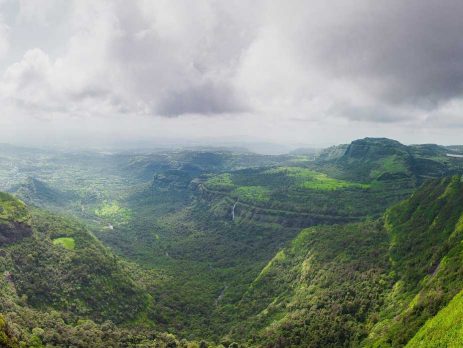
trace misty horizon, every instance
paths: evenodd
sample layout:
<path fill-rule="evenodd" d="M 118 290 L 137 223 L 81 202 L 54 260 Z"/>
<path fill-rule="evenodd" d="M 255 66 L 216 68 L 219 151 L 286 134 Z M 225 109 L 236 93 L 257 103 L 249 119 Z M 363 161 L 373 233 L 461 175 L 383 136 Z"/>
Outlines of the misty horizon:
<path fill-rule="evenodd" d="M 242 153 L 251 153 L 263 155 L 295 155 L 299 154 L 310 155 L 318 155 L 324 150 L 328 150 L 333 147 L 337 147 L 351 144 L 352 142 L 369 139 L 375 139 L 379 140 L 384 139 L 396 141 L 403 145 L 408 146 L 433 145 L 440 146 L 448 149 L 451 157 L 452 150 L 452 146 L 460 147 L 462 144 L 412 143 L 403 143 L 395 139 L 379 137 L 367 137 L 363 138 L 355 139 L 345 143 L 321 144 L 291 144 L 253 141 L 251 138 L 247 139 L 240 138 L 234 139 L 208 139 L 192 140 L 170 139 L 159 139 L 156 141 L 144 141 L 127 142 L 120 144 L 114 143 L 98 144 L 66 145 L 62 143 L 52 144 L 43 144 L 39 145 L 24 143 L 14 143 L 0 142 L 0 148 L 6 148 L 45 151 L 70 152 L 68 153 L 91 152 L 109 154 L 129 153 L 134 154 L 138 153 L 145 154 L 161 152 L 182 151 L 197 151 L 214 152 L 219 151 Z"/>

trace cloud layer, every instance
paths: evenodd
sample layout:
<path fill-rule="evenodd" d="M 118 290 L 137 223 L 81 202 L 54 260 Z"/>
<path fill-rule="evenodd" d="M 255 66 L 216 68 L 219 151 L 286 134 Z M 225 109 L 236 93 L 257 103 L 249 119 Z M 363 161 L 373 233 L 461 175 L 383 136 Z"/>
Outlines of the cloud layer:
<path fill-rule="evenodd" d="M 254 1 L 81 1 L 25 1 L 1 0 L 0 9 L 0 125 L 10 133 L 29 134 L 28 123 L 47 135 L 47 129 L 74 134 L 76 138 L 94 135 L 93 124 L 105 129 L 100 133 L 121 135 L 131 121 L 143 124 L 136 132 L 129 132 L 133 138 L 155 135 L 190 137 L 219 136 L 254 136 L 260 139 L 314 143 L 327 143 L 347 140 L 353 137 L 379 134 L 396 137 L 409 142 L 426 140 L 444 142 L 456 142 L 455 127 L 463 127 L 463 2 L 455 0 L 366 1 Z M 409 135 L 412 129 L 419 135 Z"/>

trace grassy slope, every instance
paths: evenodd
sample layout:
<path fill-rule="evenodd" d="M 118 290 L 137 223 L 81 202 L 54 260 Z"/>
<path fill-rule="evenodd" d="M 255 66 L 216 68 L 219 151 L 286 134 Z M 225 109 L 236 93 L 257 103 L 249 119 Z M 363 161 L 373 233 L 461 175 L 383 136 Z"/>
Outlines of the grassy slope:
<path fill-rule="evenodd" d="M 463 315 L 463 290 L 457 295 L 456 295 L 448 305 L 437 313 L 437 315 L 427 321 L 412 339 L 408 343 L 406 347 L 408 348 L 423 347 L 421 348 L 442 347 L 456 348 L 463 346 L 463 323 L 462 319 Z"/>

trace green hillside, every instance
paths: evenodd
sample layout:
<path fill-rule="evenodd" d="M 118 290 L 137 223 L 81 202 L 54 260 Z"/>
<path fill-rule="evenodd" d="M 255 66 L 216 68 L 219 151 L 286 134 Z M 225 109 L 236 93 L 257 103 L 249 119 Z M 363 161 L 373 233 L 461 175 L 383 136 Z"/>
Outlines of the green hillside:
<path fill-rule="evenodd" d="M 406 347 L 412 348 L 417 347 L 436 347 L 440 346 L 445 347 L 454 348 L 463 346 L 463 324 L 462 320 L 463 314 L 463 292 L 461 292 L 454 297 L 450 303 L 433 317 L 426 322 L 412 339 L 408 343 Z"/>
<path fill-rule="evenodd" d="M 212 149 L 155 151 L 151 153 L 63 153 L 38 150 L 1 153 L 0 186 L 14 193 L 21 201 L 8 194 L 0 194 L 0 305 L 3 323 L 0 329 L 0 338 L 11 345 L 38 340 L 51 346 L 99 346 L 181 346 L 210 345 L 264 347 L 402 347 L 420 332 L 463 288 L 461 239 L 463 204 L 461 176 L 451 176 L 463 172 L 462 159 L 447 155 L 457 153 L 460 148 L 434 145 L 404 145 L 388 139 L 367 138 L 312 154 L 299 153 L 280 156 L 268 156 Z M 182 343 L 163 331 L 188 339 Z"/>
<path fill-rule="evenodd" d="M 383 179 L 389 177 L 409 177 L 412 173 L 410 166 L 412 158 L 408 147 L 394 140 L 386 139 L 365 138 L 360 140 L 353 141 L 348 147 L 344 155 L 339 159 L 339 163 L 348 169 L 348 173 L 364 180 L 373 179 Z"/>
<path fill-rule="evenodd" d="M 154 332 L 148 319 L 153 298 L 146 291 L 145 284 L 152 281 L 144 275 L 141 279 L 133 267 L 114 256 L 80 224 L 72 220 L 27 207 L 22 202 L 7 194 L 0 193 L 0 208 L 2 212 L 0 220 L 0 314 L 0 346 L 13 347 L 66 347 L 70 346 L 81 347 L 138 346 L 144 342 L 146 347 L 158 345 L 178 342 L 174 336 Z M 134 330 L 135 322 L 140 326 Z"/>
<path fill-rule="evenodd" d="M 230 331 L 232 337 L 250 337 L 250 345 L 265 346 L 346 347 L 359 344 L 368 334 L 370 328 L 375 319 L 375 314 L 384 304 L 386 294 L 391 285 L 391 279 L 388 274 L 389 268 L 387 252 L 389 242 L 388 236 L 380 222 L 371 221 L 357 224 L 316 227 L 304 230 L 293 240 L 290 246 L 280 251 L 261 272 L 251 285 L 239 305 L 239 313 L 250 317 Z"/>
<path fill-rule="evenodd" d="M 463 184 L 459 177 L 429 181 L 409 199 L 388 210 L 383 219 L 355 224 L 314 227 L 301 231 L 290 245 L 278 252 L 251 284 L 237 307 L 242 324 L 237 324 L 230 332 L 231 337 L 247 336 L 251 345 L 323 347 L 366 346 L 397 347 L 405 345 L 428 319 L 432 317 L 452 299 L 463 287 L 463 252 L 462 248 L 463 232 Z"/>
<path fill-rule="evenodd" d="M 391 237 L 390 259 L 396 282 L 388 298 L 389 305 L 384 308 L 381 313 L 382 320 L 372 330 L 369 341 L 381 345 L 401 346 L 406 344 L 426 321 L 433 316 L 451 300 L 463 287 L 462 251 L 463 213 L 463 184 L 459 176 L 425 183 L 423 187 L 409 199 L 391 209 L 386 216 L 386 225 Z"/>

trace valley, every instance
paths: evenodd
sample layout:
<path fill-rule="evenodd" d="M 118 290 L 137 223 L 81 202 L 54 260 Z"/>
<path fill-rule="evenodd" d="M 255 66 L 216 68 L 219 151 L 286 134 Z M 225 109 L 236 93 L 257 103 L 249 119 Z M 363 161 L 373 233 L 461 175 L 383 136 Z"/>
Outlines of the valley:
<path fill-rule="evenodd" d="M 463 284 L 461 254 L 463 210 L 463 164 L 460 148 L 431 145 L 405 145 L 386 138 L 366 138 L 311 154 L 259 155 L 244 151 L 216 149 L 164 150 L 112 153 L 55 151 L 21 148 L 5 145 L 0 147 L 0 191 L 9 192 L 0 197 L 0 263 L 2 276 L 0 302 L 0 342 L 8 342 L 7 347 L 20 347 L 21 341 L 30 346 L 75 346 L 116 347 L 237 347 L 381 347 L 426 346 L 428 332 L 442 341 L 449 318 L 456 318 Z"/>
<path fill-rule="evenodd" d="M 122 0 L 0 0 L 0 348 L 463 348 L 463 1 L 449 0 L 326 1 Z"/>

